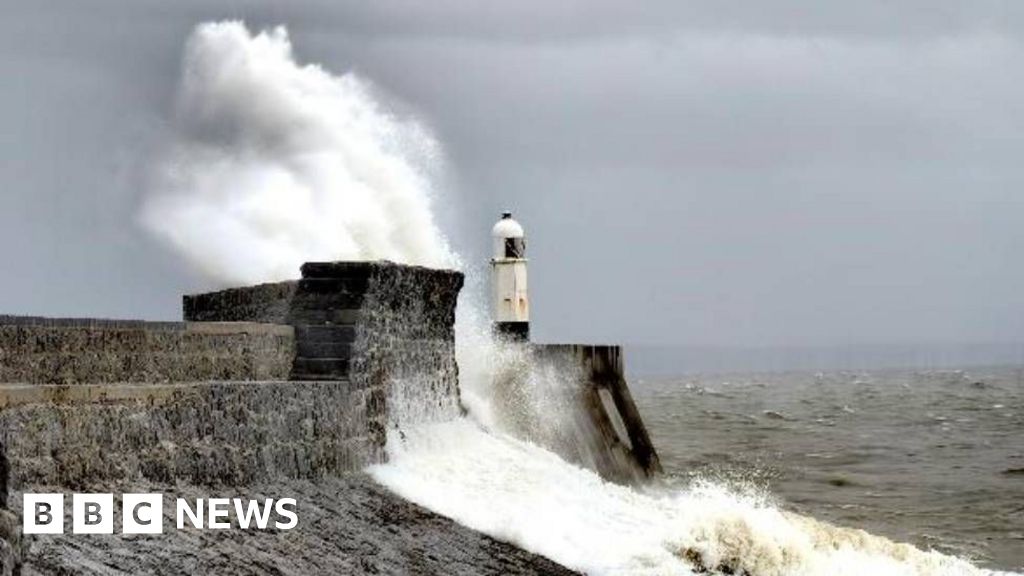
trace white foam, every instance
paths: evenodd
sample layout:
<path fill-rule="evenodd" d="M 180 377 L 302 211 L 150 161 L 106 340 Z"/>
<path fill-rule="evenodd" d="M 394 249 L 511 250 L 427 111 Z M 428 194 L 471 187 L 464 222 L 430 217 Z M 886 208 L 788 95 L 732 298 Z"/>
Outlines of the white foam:
<path fill-rule="evenodd" d="M 432 216 L 430 176 L 440 161 L 440 147 L 421 125 L 409 119 L 400 119 L 379 105 L 366 82 L 349 73 L 338 77 L 315 65 L 301 65 L 294 59 L 287 31 L 282 27 L 252 35 L 239 21 L 198 25 L 187 44 L 174 124 L 174 137 L 157 164 L 141 212 L 142 224 L 219 284 L 253 283 L 296 277 L 300 265 L 306 261 L 383 259 L 432 266 L 451 266 L 456 263 Z"/>
<path fill-rule="evenodd" d="M 761 495 L 737 495 L 719 486 L 704 484 L 684 491 L 644 492 L 604 482 L 593 473 L 568 464 L 551 452 L 498 432 L 489 432 L 471 420 L 464 418 L 405 431 L 405 438 L 389 437 L 389 464 L 371 467 L 372 477 L 401 496 L 484 533 L 515 544 L 585 573 L 599 575 L 694 574 L 693 557 L 712 567 L 724 564 L 756 576 L 795 575 L 966 575 L 987 573 L 960 559 L 918 549 L 857 530 L 839 528 L 779 509 Z"/>

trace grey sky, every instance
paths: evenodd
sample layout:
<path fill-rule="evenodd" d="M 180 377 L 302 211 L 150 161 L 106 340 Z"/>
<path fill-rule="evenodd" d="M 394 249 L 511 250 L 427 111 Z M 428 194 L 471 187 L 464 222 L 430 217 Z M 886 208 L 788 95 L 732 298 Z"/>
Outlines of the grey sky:
<path fill-rule="evenodd" d="M 442 225 L 467 260 L 484 261 L 491 222 L 505 206 L 515 211 L 529 233 L 535 333 L 542 339 L 726 346 L 771 346 L 1022 341 L 1024 320 L 1024 66 L 1024 4 L 1017 2 L 664 2 L 644 4 L 612 2 L 429 2 L 164 2 L 99 0 L 90 2 L 28 2 L 6 5 L 0 27 L 0 271 L 0 313 L 177 318 L 180 293 L 204 289 L 203 280 L 134 224 L 145 160 L 161 140 L 173 98 L 183 42 L 193 25 L 207 19 L 244 18 L 251 28 L 287 24 L 298 58 L 340 72 L 354 69 L 433 128 L 449 155 L 449 178 L 436 205 Z"/>

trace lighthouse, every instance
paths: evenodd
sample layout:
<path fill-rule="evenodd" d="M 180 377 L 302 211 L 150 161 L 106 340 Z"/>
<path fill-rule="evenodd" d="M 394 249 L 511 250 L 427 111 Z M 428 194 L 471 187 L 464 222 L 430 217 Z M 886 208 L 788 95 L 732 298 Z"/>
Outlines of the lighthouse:
<path fill-rule="evenodd" d="M 501 218 L 492 229 L 493 244 L 492 271 L 492 304 L 494 328 L 496 334 L 510 340 L 525 341 L 529 340 L 529 304 L 527 292 L 527 261 L 525 253 L 525 237 L 523 228 L 512 216 L 511 212 L 504 212 Z"/>

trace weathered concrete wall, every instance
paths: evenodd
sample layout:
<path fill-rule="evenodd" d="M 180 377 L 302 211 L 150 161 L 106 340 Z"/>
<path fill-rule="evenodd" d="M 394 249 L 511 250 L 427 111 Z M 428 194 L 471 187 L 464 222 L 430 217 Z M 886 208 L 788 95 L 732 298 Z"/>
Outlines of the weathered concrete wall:
<path fill-rule="evenodd" d="M 454 351 L 455 305 L 463 280 L 461 273 L 383 263 L 308 263 L 301 280 L 185 297 L 185 323 L 83 320 L 0 319 L 0 383 L 0 412 L 0 496 L 8 503 L 22 491 L 127 491 L 141 487 L 201 492 L 210 487 L 252 490 L 254 486 L 277 486 L 284 497 L 303 481 L 326 486 L 384 458 L 385 431 L 398 407 L 388 405 L 394 385 L 421 391 L 420 401 L 458 403 L 457 374 Z M 450 527 L 452 543 L 431 556 L 400 556 L 396 549 L 378 557 L 366 548 L 388 543 L 346 546 L 347 525 L 362 525 L 370 509 L 338 510 L 338 517 L 313 507 L 309 517 L 319 524 L 274 540 L 277 573 L 306 573 L 322 568 L 371 573 L 382 569 L 414 574 L 457 572 L 503 573 L 506 567 L 555 574 L 558 568 L 533 556 Z M 197 538 L 187 535 L 162 541 L 151 562 L 139 560 L 151 540 L 98 538 L 86 549 L 59 538 L 21 548 L 10 507 L 0 510 L 0 574 L 23 559 L 31 571 L 59 573 L 74 566 L 107 566 L 98 573 L 192 571 L 191 564 L 166 560 L 177 553 L 194 560 L 202 555 Z M 241 559 L 215 553 L 197 566 L 241 574 L 266 572 L 268 564 L 248 561 L 271 541 L 246 533 L 233 541 Z M 382 538 L 411 540 L 437 517 L 420 510 L 375 533 Z M 378 494 L 367 501 L 401 510 L 399 499 Z M 476 541 L 485 548 L 467 556 L 464 547 Z"/>
<path fill-rule="evenodd" d="M 531 348 L 536 370 L 552 370 L 566 380 L 570 387 L 565 422 L 568 427 L 569 440 L 556 447 L 565 457 L 598 471 L 603 477 L 620 482 L 632 482 L 648 478 L 662 471 L 660 462 L 625 380 L 621 347 L 602 345 L 572 345 L 532 344 Z"/>
<path fill-rule="evenodd" d="M 348 382 L 272 382 L 212 382 L 169 384 L 36 385 L 0 383 L 0 574 L 8 574 L 23 562 L 30 567 L 35 559 L 44 567 L 86 565 L 95 567 L 111 564 L 103 554 L 91 557 L 81 556 L 78 547 L 70 543 L 39 555 L 31 547 L 48 538 L 20 538 L 19 492 L 132 492 L 141 484 L 160 492 L 171 487 L 211 493 L 264 482 L 278 482 L 287 497 L 286 483 L 302 479 L 320 481 L 345 475 L 383 458 L 384 430 L 370 425 L 370 416 L 383 410 L 366 390 L 352 390 Z M 124 541 L 117 547 L 123 556 L 146 555 L 146 541 Z M 184 548 L 196 544 L 192 538 L 175 541 Z M 258 537 L 247 537 L 248 546 L 259 548 Z M 101 573 L 133 573 L 129 567 L 123 572 L 104 569 Z M 58 573 L 79 573 L 74 569 Z"/>
<path fill-rule="evenodd" d="M 455 314 L 458 294 L 463 284 L 463 275 L 458 272 L 433 270 L 419 267 L 397 266 L 391 263 L 371 267 L 365 292 L 354 328 L 349 375 L 355 387 L 384 391 L 383 396 L 395 405 L 388 406 L 388 422 L 396 426 L 406 419 L 430 417 L 431 413 L 452 415 L 459 402 L 458 373 L 455 352 Z M 306 264 L 302 273 L 308 278 L 329 278 L 349 275 L 350 266 L 346 263 L 338 264 Z"/>
<path fill-rule="evenodd" d="M 289 375 L 294 354 L 294 336 L 292 327 L 266 324 L 244 323 L 204 323 L 152 322 L 90 319 L 54 319 L 30 317 L 0 316 L 0 382 L 39 384 L 70 384 L 122 382 L 137 383 L 181 382 L 215 380 L 263 380 L 284 379 Z"/>
<path fill-rule="evenodd" d="M 345 382 L 220 382 L 210 383 L 154 385 L 0 386 L 0 441 L 9 469 L 9 486 L 15 490 L 36 484 L 81 489 L 109 482 L 147 481 L 168 483 L 181 482 L 205 486 L 240 485 L 279 479 L 320 478 L 358 470 L 383 458 L 383 440 L 368 429 L 366 416 L 377 411 L 366 391 L 352 390 Z"/>
<path fill-rule="evenodd" d="M 0 317 L 0 383 L 0 413 L 0 438 L 14 485 L 46 484 L 78 487 L 115 479 L 180 480 L 195 484 L 248 483 L 277 478 L 306 478 L 351 472 L 383 458 L 391 386 L 396 382 L 457 403 L 457 374 L 454 350 L 454 310 L 463 279 L 461 273 L 383 263 L 317 263 L 304 265 L 302 281 L 231 290 L 185 298 L 186 315 L 216 322 L 148 322 Z M 292 326 L 253 322 L 291 322 Z M 303 382 L 283 382 L 290 376 Z"/>
<path fill-rule="evenodd" d="M 296 281 L 270 283 L 234 288 L 203 294 L 187 295 L 183 297 L 183 317 L 185 321 L 204 322 L 235 322 L 239 321 L 281 324 L 289 324 L 290 304 L 298 285 Z"/>
<path fill-rule="evenodd" d="M 464 277 L 460 272 L 401 265 L 388 262 L 331 262 L 304 264 L 301 280 L 187 296 L 182 303 L 186 320 L 225 321 L 282 322 L 294 326 L 297 351 L 291 377 L 297 380 L 349 379 L 355 389 L 368 390 L 380 403 L 392 396 L 389 386 L 396 384 L 414 391 L 425 401 L 457 403 L 458 392 L 454 337 L 455 308 Z"/>
<path fill-rule="evenodd" d="M 297 351 L 292 379 L 318 379 L 347 378 L 353 369 L 360 373 L 351 375 L 353 380 L 361 383 L 379 378 L 382 371 L 422 370 L 416 358 L 454 360 L 453 326 L 457 297 L 464 281 L 460 272 L 402 265 L 382 261 L 309 263 L 302 266 L 302 280 L 226 290 L 218 292 L 185 296 L 183 300 L 184 318 L 190 321 L 240 321 L 291 324 L 296 330 Z M 402 364 L 395 364 L 393 357 L 400 354 L 403 358 Z M 367 346 L 370 341 L 379 345 Z"/>

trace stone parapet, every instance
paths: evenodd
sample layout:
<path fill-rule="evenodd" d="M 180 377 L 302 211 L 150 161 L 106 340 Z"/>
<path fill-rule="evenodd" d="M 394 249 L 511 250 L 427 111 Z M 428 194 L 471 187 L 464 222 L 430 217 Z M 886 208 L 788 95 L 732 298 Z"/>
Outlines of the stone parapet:
<path fill-rule="evenodd" d="M 9 468 L 8 484 L 16 490 L 26 486 L 60 486 L 77 489 L 113 482 L 142 481 L 204 485 L 239 485 L 282 479 L 317 479 L 355 471 L 383 459 L 383 429 L 370 422 L 385 406 L 367 391 L 351 390 L 347 382 L 207 382 L 190 384 L 43 386 L 0 385 L 0 443 Z"/>
<path fill-rule="evenodd" d="M 145 383 L 184 382 L 210 380 L 263 380 L 286 379 L 290 373 L 294 350 L 294 331 L 290 326 L 250 323 L 149 322 L 129 320 L 65 319 L 7 316 L 0 316 L 0 382 L 36 384 Z"/>

